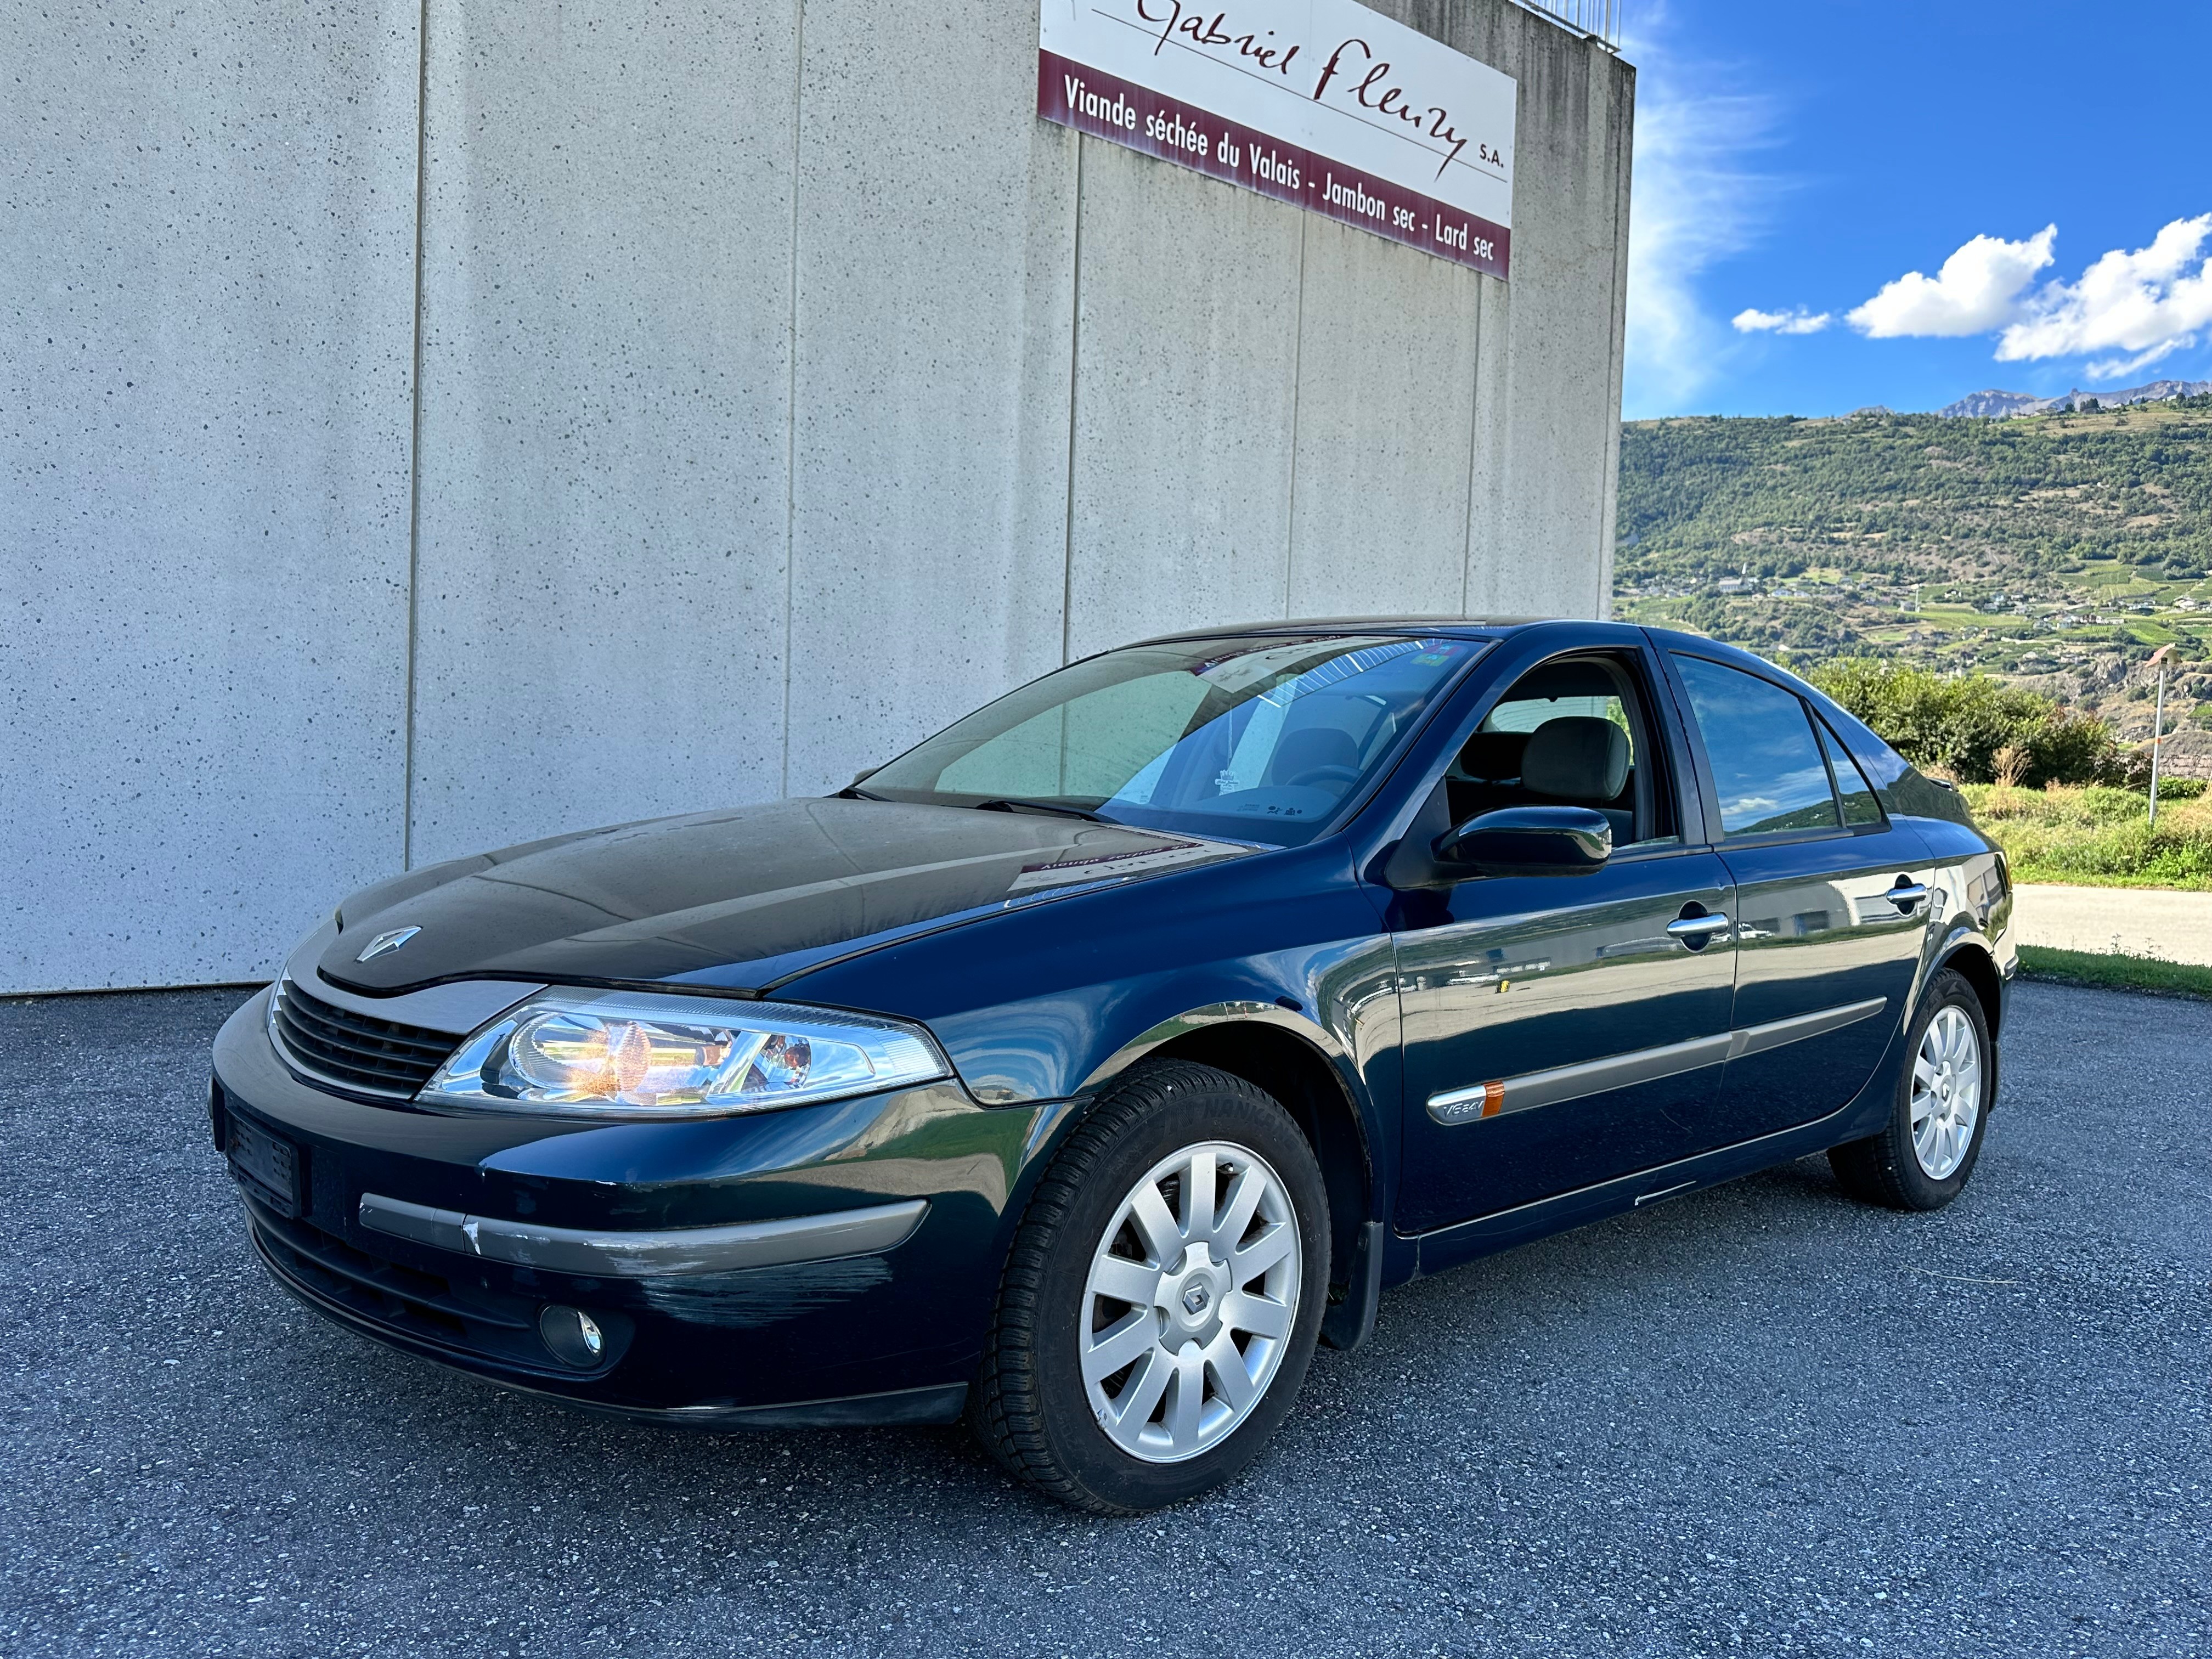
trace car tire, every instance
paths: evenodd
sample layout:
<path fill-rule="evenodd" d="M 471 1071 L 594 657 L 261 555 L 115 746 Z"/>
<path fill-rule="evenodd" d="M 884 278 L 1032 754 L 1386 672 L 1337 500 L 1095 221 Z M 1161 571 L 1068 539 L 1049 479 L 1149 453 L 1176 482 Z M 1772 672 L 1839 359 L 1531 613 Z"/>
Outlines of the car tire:
<path fill-rule="evenodd" d="M 1906 1064 L 1902 1067 L 1890 1121 L 1880 1133 L 1832 1148 L 1828 1154 L 1832 1169 L 1845 1192 L 1863 1202 L 1911 1212 L 1940 1209 L 1957 1197 L 1973 1173 L 1986 1132 L 1996 1075 L 1995 1051 L 1980 997 L 1963 975 L 1946 969 L 1933 978 L 1906 1032 Z"/>
<path fill-rule="evenodd" d="M 1211 1066 L 1167 1060 L 1137 1066 L 1091 1109 L 1037 1185 L 1012 1246 L 968 1419 L 975 1435 L 1006 1470 L 1074 1508 L 1110 1516 L 1143 1513 L 1194 1497 L 1230 1479 L 1249 1464 L 1296 1400 L 1314 1349 L 1329 1285 L 1329 1216 L 1322 1172 L 1305 1135 L 1279 1103 L 1249 1082 Z M 1210 1171 L 1214 1190 L 1194 1205 Z"/>

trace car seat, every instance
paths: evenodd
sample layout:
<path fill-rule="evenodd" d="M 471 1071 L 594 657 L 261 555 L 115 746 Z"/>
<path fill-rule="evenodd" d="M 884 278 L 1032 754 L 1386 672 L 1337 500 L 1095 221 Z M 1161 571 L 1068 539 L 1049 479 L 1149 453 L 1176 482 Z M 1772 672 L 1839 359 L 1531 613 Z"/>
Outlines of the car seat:
<path fill-rule="evenodd" d="M 1530 735 L 1521 761 L 1521 783 L 1525 794 L 1540 803 L 1585 806 L 1602 812 L 1611 823 L 1616 846 L 1633 840 L 1633 812 L 1613 806 L 1626 784 L 1631 753 L 1626 733 L 1611 720 L 1590 716 L 1559 716 L 1546 721 Z"/>

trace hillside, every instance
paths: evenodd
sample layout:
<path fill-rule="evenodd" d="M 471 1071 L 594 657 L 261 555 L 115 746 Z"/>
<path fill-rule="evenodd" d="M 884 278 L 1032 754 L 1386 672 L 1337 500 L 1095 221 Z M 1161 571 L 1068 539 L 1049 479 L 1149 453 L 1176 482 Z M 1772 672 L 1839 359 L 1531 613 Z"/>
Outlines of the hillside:
<path fill-rule="evenodd" d="M 2177 742 L 2191 773 L 2212 773 L 2212 398 L 2199 397 L 2118 410 L 1982 420 L 1881 413 L 1831 419 L 1694 417 L 1630 423 L 1624 427 L 1615 614 L 1709 633 L 1801 664 L 1861 653 L 1896 656 L 1941 669 L 1984 668 L 2104 714 L 2126 738 L 2148 736 L 2145 662 L 2154 647 L 2173 642 L 2182 673 L 2167 724 L 2195 722 L 2201 731 Z"/>
<path fill-rule="evenodd" d="M 1993 389 L 1974 392 L 1936 411 L 1945 417 L 2004 417 L 2078 410 L 2094 401 L 2100 409 L 2108 410 L 2130 404 L 2212 394 L 2212 382 L 2168 380 L 2155 380 L 2138 386 L 2094 392 L 2077 390 L 2048 398 Z"/>

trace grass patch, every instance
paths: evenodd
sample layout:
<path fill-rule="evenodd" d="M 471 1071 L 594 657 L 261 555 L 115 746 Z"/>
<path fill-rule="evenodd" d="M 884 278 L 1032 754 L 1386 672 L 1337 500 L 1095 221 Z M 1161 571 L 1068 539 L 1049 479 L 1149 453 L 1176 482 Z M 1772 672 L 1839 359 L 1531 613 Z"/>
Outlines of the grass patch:
<path fill-rule="evenodd" d="M 2093 953 L 2024 945 L 2018 947 L 2022 975 L 2032 979 L 2097 988 L 2212 999 L 2212 968 L 2127 955 Z"/>
<path fill-rule="evenodd" d="M 2173 800 L 2162 793 L 2156 830 L 2148 824 L 2148 796 L 2138 791 L 2102 787 L 2034 789 L 1969 784 L 1963 791 L 1980 827 L 2006 849 L 2016 882 L 2212 890 L 2212 796 Z"/>

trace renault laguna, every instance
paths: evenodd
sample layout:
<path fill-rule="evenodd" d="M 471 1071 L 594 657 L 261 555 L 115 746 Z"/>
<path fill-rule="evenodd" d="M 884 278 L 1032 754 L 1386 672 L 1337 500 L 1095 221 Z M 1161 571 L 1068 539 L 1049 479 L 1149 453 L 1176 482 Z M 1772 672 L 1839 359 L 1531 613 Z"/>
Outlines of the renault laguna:
<path fill-rule="evenodd" d="M 1747 654 L 1705 640 L 1613 623 L 1360 621 L 1215 629 L 1106 651 L 1016 690 L 827 797 L 728 808 L 561 836 L 411 871 L 345 899 L 217 1037 L 211 1115 L 258 1253 L 281 1285 L 329 1319 L 400 1349 L 589 1409 L 710 1428 L 966 1422 L 1015 1476 L 1092 1511 L 1135 1513 L 1201 1493 L 1245 1467 L 1293 1403 L 1317 1343 L 1356 1346 L 1391 1285 L 1818 1152 L 1851 1195 L 1907 1212 L 1942 1206 L 1970 1180 L 1988 1125 L 2014 951 L 2006 861 L 1960 802 L 1817 690 Z"/>

